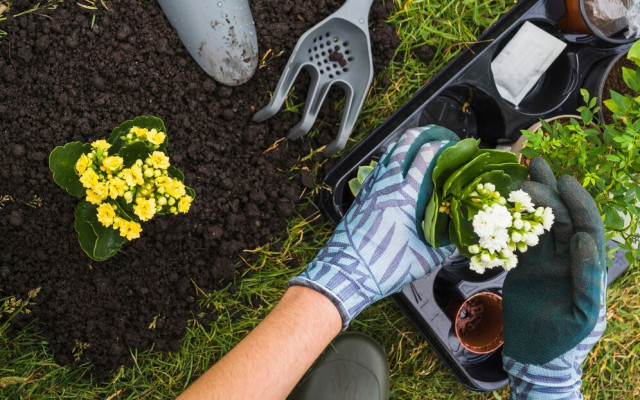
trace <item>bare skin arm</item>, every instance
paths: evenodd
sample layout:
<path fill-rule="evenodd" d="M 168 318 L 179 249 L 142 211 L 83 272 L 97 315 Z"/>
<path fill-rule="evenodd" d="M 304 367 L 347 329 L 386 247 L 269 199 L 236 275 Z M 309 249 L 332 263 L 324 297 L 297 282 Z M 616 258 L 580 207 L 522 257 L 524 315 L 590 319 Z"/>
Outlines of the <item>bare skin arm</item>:
<path fill-rule="evenodd" d="M 234 399 L 285 399 L 306 371 L 341 329 L 342 319 L 335 305 L 325 296 L 311 289 L 299 286 L 293 286 L 288 289 L 280 301 L 265 319 L 234 348 L 199 378 L 180 396 L 177 400 Z"/>

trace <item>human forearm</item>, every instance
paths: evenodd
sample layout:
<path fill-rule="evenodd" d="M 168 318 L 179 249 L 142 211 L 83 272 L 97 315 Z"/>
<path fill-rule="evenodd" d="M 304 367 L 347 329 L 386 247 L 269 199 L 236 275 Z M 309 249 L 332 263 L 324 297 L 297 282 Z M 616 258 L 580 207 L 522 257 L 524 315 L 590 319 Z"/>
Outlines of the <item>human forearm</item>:
<path fill-rule="evenodd" d="M 291 287 L 285 293 L 282 299 L 265 319 L 233 349 L 190 386 L 178 399 L 182 400 L 225 399 L 285 399 L 305 372 L 335 336 L 339 333 L 342 323 L 341 317 L 333 303 L 323 295 L 305 287 Z"/>

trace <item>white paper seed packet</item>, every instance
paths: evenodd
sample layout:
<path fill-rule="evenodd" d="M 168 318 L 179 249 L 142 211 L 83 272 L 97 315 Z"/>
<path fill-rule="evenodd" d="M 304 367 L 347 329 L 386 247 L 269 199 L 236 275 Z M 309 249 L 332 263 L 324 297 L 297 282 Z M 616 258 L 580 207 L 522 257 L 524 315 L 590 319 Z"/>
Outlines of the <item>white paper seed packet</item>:
<path fill-rule="evenodd" d="M 492 62 L 491 68 L 496 86 L 498 91 L 503 98 L 517 106 L 534 86 L 541 76 L 551 65 L 566 47 L 567 44 L 529 22 L 526 22 Z"/>

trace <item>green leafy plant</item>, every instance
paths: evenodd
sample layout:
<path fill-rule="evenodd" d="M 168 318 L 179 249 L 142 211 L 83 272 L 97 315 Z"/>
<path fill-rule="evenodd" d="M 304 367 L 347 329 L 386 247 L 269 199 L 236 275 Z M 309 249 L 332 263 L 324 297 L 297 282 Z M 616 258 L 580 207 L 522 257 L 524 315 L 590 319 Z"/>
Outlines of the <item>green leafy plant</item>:
<path fill-rule="evenodd" d="M 359 166 L 356 177 L 348 181 L 349 188 L 354 197 L 359 193 L 362 187 L 362 183 L 366 178 L 373 170 L 378 163 L 375 161 L 371 161 L 369 165 Z"/>
<path fill-rule="evenodd" d="M 535 207 L 527 193 L 517 189 L 528 176 L 528 169 L 519 163 L 514 153 L 492 149 L 480 149 L 476 139 L 465 139 L 446 149 L 438 158 L 432 175 L 433 187 L 432 195 L 426 209 L 422 226 L 427 243 L 436 248 L 443 246 L 447 231 L 449 239 L 461 253 L 471 259 L 470 268 L 481 274 L 488 268 L 500 266 L 507 270 L 517 266 L 516 251 L 524 252 L 538 243 L 538 236 L 552 227 L 553 216 L 549 208 Z"/>
<path fill-rule="evenodd" d="M 158 118 L 151 116 L 141 116 L 125 122 L 114 129 L 107 140 L 98 140 L 92 143 L 71 142 L 55 148 L 50 154 L 49 165 L 55 182 L 73 196 L 82 198 L 75 211 L 75 228 L 81 248 L 91 258 L 97 261 L 103 261 L 116 254 L 126 241 L 138 238 L 142 229 L 140 222 L 149 220 L 158 215 L 187 213 L 196 193 L 184 184 L 184 174 L 171 164 L 166 152 L 168 140 L 164 123 Z"/>
<path fill-rule="evenodd" d="M 611 98 L 602 102 L 613 114 L 614 123 L 606 124 L 597 121 L 594 117 L 600 109 L 596 106 L 597 98 L 591 98 L 586 90 L 580 90 L 585 104 L 578 109 L 581 115 L 582 121 L 572 119 L 567 123 L 556 122 L 552 125 L 543 121 L 541 130 L 534 132 L 523 130 L 523 135 L 528 139 L 521 153 L 528 157 L 542 156 L 548 161 L 556 175 L 570 174 L 580 181 L 593 197 L 603 217 L 607 239 L 617 237 L 623 241 L 618 246 L 627 252 L 626 257 L 630 263 L 637 259 L 636 253 L 640 215 L 638 199 L 640 195 L 640 126 L 640 71 L 636 69 L 622 68 L 624 83 L 635 93 L 623 95 L 611 90 Z M 628 58 L 640 67 L 640 42 L 635 42 L 628 53 Z"/>

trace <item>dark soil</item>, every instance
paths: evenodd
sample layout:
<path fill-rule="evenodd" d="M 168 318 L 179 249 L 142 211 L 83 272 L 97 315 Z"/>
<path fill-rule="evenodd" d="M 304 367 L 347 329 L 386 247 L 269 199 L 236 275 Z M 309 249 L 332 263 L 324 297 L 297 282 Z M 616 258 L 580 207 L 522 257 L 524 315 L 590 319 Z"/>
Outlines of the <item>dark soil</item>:
<path fill-rule="evenodd" d="M 0 210 L 0 296 L 25 295 L 31 288 L 42 287 L 32 314 L 38 320 L 59 364 L 73 363 L 73 347 L 78 343 L 88 343 L 80 360 L 91 360 L 99 376 L 108 373 L 114 366 L 130 363 L 129 347 L 140 349 L 177 350 L 188 318 L 196 311 L 197 286 L 208 292 L 227 286 L 242 270 L 239 253 L 285 235 L 285 219 L 291 216 L 303 190 L 322 178 L 305 173 L 286 173 L 299 157 L 333 139 L 341 117 L 331 113 L 331 101 L 325 102 L 320 133 L 317 138 L 279 144 L 275 150 L 263 153 L 295 124 L 299 116 L 282 113 L 262 124 L 251 123 L 252 114 L 267 103 L 299 35 L 342 5 L 343 0 L 324 0 L 303 3 L 290 0 L 252 0 L 252 8 L 258 33 L 261 54 L 283 55 L 267 62 L 246 85 L 234 88 L 219 85 L 205 74 L 190 57 L 156 3 L 125 0 L 109 3 L 110 11 L 99 10 L 92 28 L 92 14 L 71 1 L 59 4 L 59 8 L 7 19 L 0 26 L 8 35 L 0 40 L 0 196 L 9 195 Z M 138 115 L 156 115 L 164 120 L 170 137 L 168 152 L 173 163 L 185 173 L 185 183 L 198 194 L 188 215 L 158 217 L 143 225 L 142 237 L 126 245 L 121 253 L 105 262 L 93 262 L 81 251 L 72 222 L 76 201 L 53 182 L 48 166 L 48 155 L 54 147 L 72 141 L 87 142 L 107 137 L 113 127 Z M 390 14 L 391 0 L 384 6 L 376 2 L 370 15 L 375 73 L 387 66 L 399 42 L 393 28 L 382 22 Z M 33 1 L 15 1 L 10 15 L 31 8 Z M 309 79 L 303 76 L 295 90 L 303 100 Z M 343 93 L 336 90 L 328 99 L 338 99 Z M 155 318 L 156 329 L 148 329 Z"/>
<path fill-rule="evenodd" d="M 612 90 L 621 94 L 625 94 L 636 95 L 625 83 L 622 74 L 622 68 L 625 67 L 634 70 L 638 67 L 636 64 L 626 58 L 626 56 L 622 56 L 611 69 L 609 74 L 606 79 L 603 89 L 602 96 L 602 100 L 611 98 L 610 91 Z M 604 123 L 609 124 L 613 122 L 613 114 L 610 110 L 603 106 L 602 111 Z"/>

